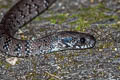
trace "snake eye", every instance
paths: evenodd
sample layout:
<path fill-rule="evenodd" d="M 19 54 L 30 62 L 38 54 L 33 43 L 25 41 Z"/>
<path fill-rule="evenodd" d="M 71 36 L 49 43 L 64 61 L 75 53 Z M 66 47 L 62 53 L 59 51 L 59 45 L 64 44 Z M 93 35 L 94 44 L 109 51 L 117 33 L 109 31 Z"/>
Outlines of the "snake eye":
<path fill-rule="evenodd" d="M 80 38 L 80 42 L 82 43 L 85 43 L 85 38 Z"/>

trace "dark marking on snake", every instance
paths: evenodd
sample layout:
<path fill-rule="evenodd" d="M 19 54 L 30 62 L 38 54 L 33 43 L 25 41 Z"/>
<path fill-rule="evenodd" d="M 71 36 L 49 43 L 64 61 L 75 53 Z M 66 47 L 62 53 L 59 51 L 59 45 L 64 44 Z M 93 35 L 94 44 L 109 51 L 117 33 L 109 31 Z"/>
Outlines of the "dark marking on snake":
<path fill-rule="evenodd" d="M 3 17 L 0 23 L 0 51 L 1 51 L 7 54 L 7 55 L 20 57 L 24 56 L 22 57 L 33 55 L 37 55 L 41 54 L 50 53 L 55 51 L 68 50 L 80 50 L 84 49 L 93 48 L 96 42 L 95 38 L 91 35 L 87 33 L 84 33 L 72 31 L 62 31 L 54 33 L 38 39 L 34 40 L 19 40 L 13 37 L 16 32 L 17 32 L 19 28 L 21 28 L 35 18 L 40 14 L 47 10 L 56 0 L 21 0 L 15 4 Z"/>

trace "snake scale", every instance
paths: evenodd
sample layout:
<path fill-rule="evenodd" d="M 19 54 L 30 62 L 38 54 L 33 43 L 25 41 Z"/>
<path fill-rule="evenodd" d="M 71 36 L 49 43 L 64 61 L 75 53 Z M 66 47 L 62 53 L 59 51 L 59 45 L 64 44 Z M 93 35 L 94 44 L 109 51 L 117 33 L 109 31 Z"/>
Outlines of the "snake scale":
<path fill-rule="evenodd" d="M 13 37 L 14 35 L 18 30 L 18 29 L 22 27 L 28 23 L 40 14 L 47 10 L 56 0 L 20 0 L 4 15 L 0 23 L 0 51 L 1 51 L 8 55 L 13 56 L 22 57 L 33 55 L 33 56 L 36 55 L 53 52 L 55 51 L 68 50 L 78 50 L 92 48 L 94 47 L 95 43 L 96 42 L 94 37 L 91 35 L 87 33 L 84 33 L 72 31 L 60 31 L 46 36 L 35 40 L 20 40 Z"/>

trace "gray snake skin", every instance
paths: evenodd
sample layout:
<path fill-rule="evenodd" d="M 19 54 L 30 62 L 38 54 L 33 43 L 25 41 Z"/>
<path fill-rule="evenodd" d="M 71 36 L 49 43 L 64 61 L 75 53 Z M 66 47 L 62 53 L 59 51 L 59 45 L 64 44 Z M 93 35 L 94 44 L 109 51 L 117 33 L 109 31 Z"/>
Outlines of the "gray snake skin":
<path fill-rule="evenodd" d="M 0 25 L 0 51 L 1 51 L 7 54 L 7 55 L 20 57 L 24 56 L 23 57 L 32 55 L 36 55 L 53 52 L 55 51 L 68 50 L 78 50 L 92 48 L 94 47 L 95 43 L 96 42 L 94 37 L 92 35 L 85 33 L 76 32 L 72 31 L 63 31 L 54 33 L 38 39 L 34 40 L 19 40 L 13 37 L 14 35 L 18 30 L 18 29 L 22 27 L 28 23 L 37 16 L 42 13 L 50 7 L 56 0 L 21 0 L 13 6 L 5 15 L 2 19 Z"/>

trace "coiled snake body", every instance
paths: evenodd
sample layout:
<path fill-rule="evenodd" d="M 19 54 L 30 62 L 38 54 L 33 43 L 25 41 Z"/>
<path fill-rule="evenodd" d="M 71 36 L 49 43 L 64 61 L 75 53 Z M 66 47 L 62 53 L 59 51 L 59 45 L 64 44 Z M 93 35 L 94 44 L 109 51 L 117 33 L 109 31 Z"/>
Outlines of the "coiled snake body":
<path fill-rule="evenodd" d="M 41 38 L 36 40 L 19 40 L 13 37 L 13 36 L 17 31 L 18 29 L 22 27 L 29 22 L 34 18 L 45 11 L 46 10 L 57 0 L 21 0 L 13 6 L 5 15 L 2 20 L 0 24 L 0 50 L 8 55 L 13 56 L 19 56 L 17 57 L 33 55 L 44 53 L 49 53 L 54 51 L 69 50 L 74 50 L 72 49 L 78 50 L 90 48 L 94 47 L 95 43 L 95 38 L 93 36 L 86 33 L 83 33 L 71 31 L 63 31 L 54 33 Z"/>

